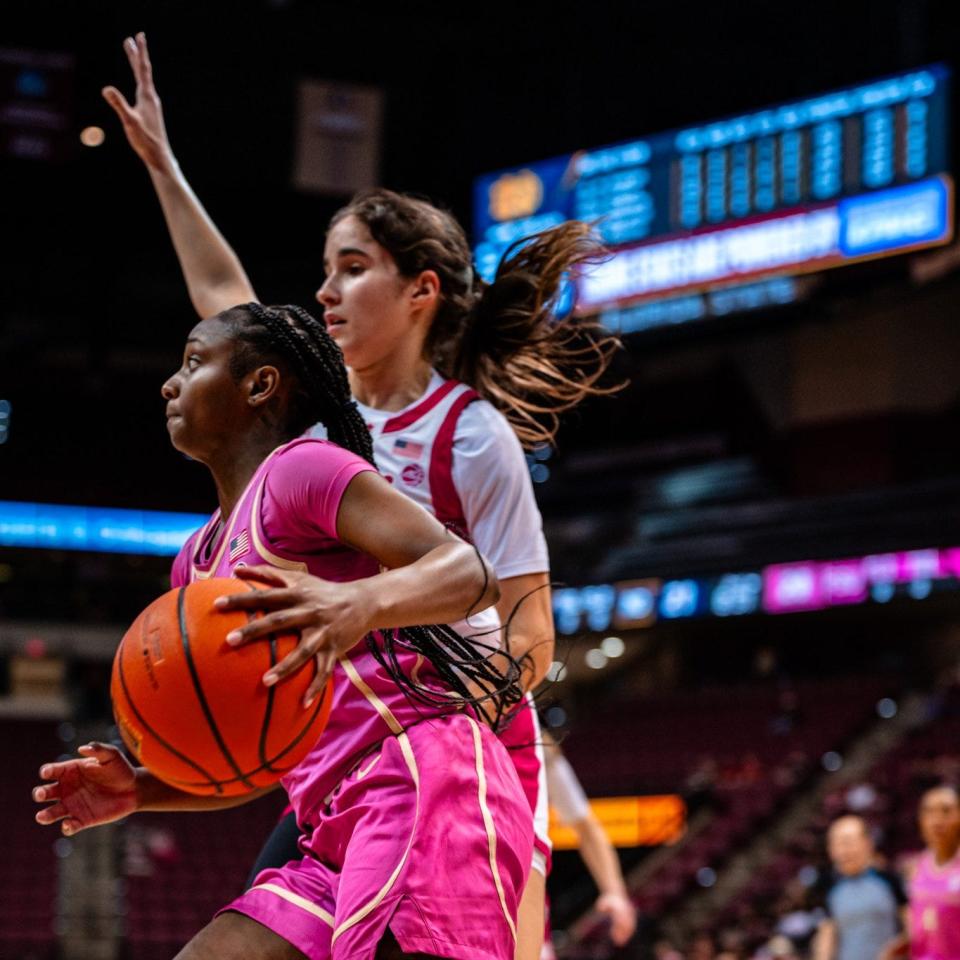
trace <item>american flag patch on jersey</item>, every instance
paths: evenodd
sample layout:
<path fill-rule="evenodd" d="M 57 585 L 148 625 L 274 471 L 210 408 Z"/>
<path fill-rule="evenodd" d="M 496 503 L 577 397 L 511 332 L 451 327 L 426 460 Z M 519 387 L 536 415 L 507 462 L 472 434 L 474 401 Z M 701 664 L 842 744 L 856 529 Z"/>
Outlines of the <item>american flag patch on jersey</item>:
<path fill-rule="evenodd" d="M 230 540 L 229 547 L 228 561 L 231 562 L 246 553 L 249 547 L 249 539 L 247 530 L 243 530 L 239 535 Z"/>
<path fill-rule="evenodd" d="M 400 439 L 396 439 L 394 445 L 393 450 L 396 455 L 415 459 L 420 457 L 423 452 L 423 445 L 408 440 Z"/>

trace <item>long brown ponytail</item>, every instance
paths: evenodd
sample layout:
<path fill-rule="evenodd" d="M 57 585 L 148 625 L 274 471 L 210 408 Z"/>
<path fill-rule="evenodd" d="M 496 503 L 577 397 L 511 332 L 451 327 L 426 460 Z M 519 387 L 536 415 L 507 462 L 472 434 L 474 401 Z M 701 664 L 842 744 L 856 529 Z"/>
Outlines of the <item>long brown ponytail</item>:
<path fill-rule="evenodd" d="M 504 257 L 491 284 L 484 283 L 473 270 L 471 250 L 461 227 L 450 214 L 421 199 L 381 189 L 361 193 L 335 215 L 330 225 L 352 215 L 365 224 L 374 240 L 390 252 L 403 276 L 413 277 L 425 270 L 434 270 L 440 279 L 441 299 L 424 347 L 430 360 L 443 374 L 467 383 L 504 414 L 526 448 L 553 441 L 561 415 L 589 396 L 604 395 L 619 389 L 619 385 L 603 386 L 600 381 L 620 343 L 594 319 L 556 316 L 555 309 L 565 276 L 580 266 L 601 259 L 605 251 L 588 225 L 573 220 L 516 243 Z"/>

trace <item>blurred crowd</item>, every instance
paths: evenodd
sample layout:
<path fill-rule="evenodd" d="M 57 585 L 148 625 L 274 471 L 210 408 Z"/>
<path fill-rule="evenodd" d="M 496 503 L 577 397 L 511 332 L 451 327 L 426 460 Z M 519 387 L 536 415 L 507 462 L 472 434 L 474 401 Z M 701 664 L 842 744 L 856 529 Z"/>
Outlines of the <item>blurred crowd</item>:
<path fill-rule="evenodd" d="M 803 867 L 768 905 L 752 905 L 741 912 L 736 923 L 695 937 L 683 950 L 667 940 L 658 941 L 652 953 L 657 960 L 889 960 L 900 957 L 922 960 L 960 960 L 960 797 L 955 787 L 942 784 L 927 789 L 920 798 L 917 819 L 924 850 L 889 859 L 882 852 L 881 814 L 890 814 L 884 796 L 869 783 L 861 783 L 828 800 L 828 807 L 841 805 L 847 810 L 834 818 L 827 828 L 823 864 Z"/>

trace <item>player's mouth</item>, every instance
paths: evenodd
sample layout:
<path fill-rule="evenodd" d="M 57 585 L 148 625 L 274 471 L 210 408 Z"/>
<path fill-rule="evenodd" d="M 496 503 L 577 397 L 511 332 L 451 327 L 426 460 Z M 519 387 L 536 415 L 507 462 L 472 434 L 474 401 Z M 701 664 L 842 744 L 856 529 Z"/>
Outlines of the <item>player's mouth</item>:
<path fill-rule="evenodd" d="M 325 312 L 324 319 L 328 332 L 332 333 L 334 329 L 341 327 L 346 324 L 345 318 L 330 312 Z"/>

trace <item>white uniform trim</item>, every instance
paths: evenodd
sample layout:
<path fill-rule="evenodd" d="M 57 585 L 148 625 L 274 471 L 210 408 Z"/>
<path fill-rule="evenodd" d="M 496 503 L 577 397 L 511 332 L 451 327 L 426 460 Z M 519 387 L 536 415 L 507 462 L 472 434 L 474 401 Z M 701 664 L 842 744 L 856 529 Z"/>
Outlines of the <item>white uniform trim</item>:
<path fill-rule="evenodd" d="M 546 751 L 546 777 L 549 802 L 563 823 L 571 826 L 585 819 L 590 811 L 589 801 L 575 773 L 566 758 L 557 750 Z"/>

